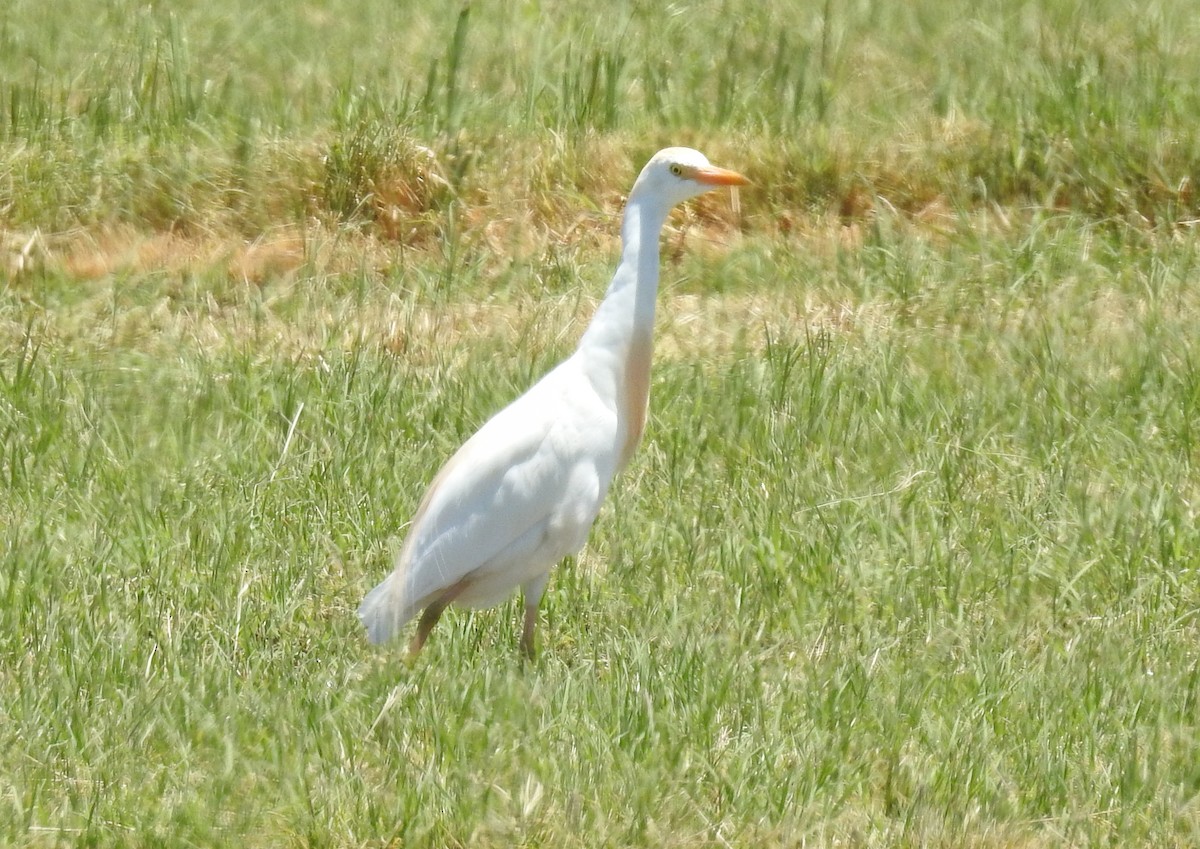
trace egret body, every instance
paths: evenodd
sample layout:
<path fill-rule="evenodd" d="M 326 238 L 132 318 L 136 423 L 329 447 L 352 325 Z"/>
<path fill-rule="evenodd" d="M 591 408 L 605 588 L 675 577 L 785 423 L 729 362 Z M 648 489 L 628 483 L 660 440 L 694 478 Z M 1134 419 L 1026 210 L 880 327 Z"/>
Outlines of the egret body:
<path fill-rule="evenodd" d="M 700 152 L 685 148 L 667 148 L 652 156 L 629 193 L 622 221 L 622 253 L 616 273 L 574 353 L 492 418 L 461 446 L 434 478 L 416 512 L 392 574 L 367 594 L 358 611 L 372 643 L 386 642 L 420 611 L 419 626 L 411 644 L 411 654 L 419 652 L 444 609 L 450 604 L 486 608 L 504 600 L 520 585 L 524 596 L 524 620 L 520 647 L 532 657 L 538 606 L 553 565 L 582 548 L 614 476 L 627 464 L 640 440 L 646 420 L 659 270 L 659 236 L 671 207 L 709 190 L 748 182 L 740 174 L 712 166 Z"/>

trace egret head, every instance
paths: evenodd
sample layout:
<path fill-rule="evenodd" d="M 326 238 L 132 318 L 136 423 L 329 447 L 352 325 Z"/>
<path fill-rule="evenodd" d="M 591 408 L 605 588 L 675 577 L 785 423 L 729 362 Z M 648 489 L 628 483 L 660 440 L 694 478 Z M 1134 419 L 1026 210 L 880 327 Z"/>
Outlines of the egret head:
<path fill-rule="evenodd" d="M 724 186 L 744 185 L 749 182 L 745 177 L 736 172 L 713 166 L 703 154 L 693 149 L 681 147 L 672 147 L 661 150 L 652 157 L 642 170 L 630 194 L 630 199 L 654 197 L 670 207 L 710 190 Z"/>

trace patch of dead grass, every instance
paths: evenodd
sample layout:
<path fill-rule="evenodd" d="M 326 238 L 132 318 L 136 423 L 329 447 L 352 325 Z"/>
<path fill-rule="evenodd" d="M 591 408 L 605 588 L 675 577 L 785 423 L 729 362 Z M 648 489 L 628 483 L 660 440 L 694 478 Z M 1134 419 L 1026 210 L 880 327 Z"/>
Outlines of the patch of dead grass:
<path fill-rule="evenodd" d="M 171 232 L 145 232 L 134 228 L 113 226 L 94 231 L 81 230 L 42 238 L 40 270 L 83 282 L 101 280 L 114 275 L 187 274 L 210 276 L 217 272 L 235 281 L 259 282 L 293 272 L 304 264 L 306 257 L 305 236 L 296 229 L 285 228 L 248 241 L 225 234 L 188 235 Z M 10 234 L 9 240 L 18 241 L 16 234 Z"/>

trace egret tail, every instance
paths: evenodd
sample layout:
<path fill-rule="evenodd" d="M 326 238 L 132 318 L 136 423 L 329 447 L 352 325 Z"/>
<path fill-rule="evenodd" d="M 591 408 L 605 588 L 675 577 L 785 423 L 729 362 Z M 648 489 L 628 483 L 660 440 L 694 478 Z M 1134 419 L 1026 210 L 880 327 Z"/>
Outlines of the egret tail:
<path fill-rule="evenodd" d="M 366 595 L 358 610 L 360 620 L 366 629 L 369 641 L 373 644 L 381 644 L 389 640 L 398 633 L 411 618 L 414 611 L 406 611 L 403 607 L 399 589 L 396 585 L 400 578 L 397 572 L 393 572 Z"/>

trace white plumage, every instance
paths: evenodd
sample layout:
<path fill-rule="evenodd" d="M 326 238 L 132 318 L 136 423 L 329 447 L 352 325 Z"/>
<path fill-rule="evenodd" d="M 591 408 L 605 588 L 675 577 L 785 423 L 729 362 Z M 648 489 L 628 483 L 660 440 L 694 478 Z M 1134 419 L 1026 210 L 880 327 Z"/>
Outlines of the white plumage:
<path fill-rule="evenodd" d="M 640 439 L 645 422 L 658 277 L 659 235 L 672 206 L 718 186 L 746 184 L 742 175 L 714 167 L 699 151 L 669 147 L 651 158 L 632 187 L 623 217 L 621 261 L 607 292 L 574 353 L 481 427 L 451 458 L 434 479 L 419 506 L 393 572 L 366 596 L 358 612 L 372 642 L 381 643 L 391 638 L 419 612 L 424 611 L 411 646 L 413 655 L 420 650 L 444 608 L 451 603 L 484 608 L 503 601 L 520 585 L 526 601 L 521 649 L 532 656 L 537 608 L 553 565 L 582 548 L 614 476 L 629 460 Z"/>

